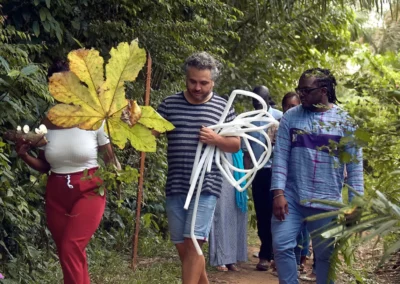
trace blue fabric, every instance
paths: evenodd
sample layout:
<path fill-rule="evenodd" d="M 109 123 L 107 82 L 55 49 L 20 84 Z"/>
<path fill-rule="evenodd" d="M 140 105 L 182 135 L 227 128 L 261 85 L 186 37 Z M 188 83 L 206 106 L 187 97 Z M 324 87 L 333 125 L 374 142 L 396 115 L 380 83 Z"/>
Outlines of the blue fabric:
<path fill-rule="evenodd" d="M 248 213 L 240 210 L 236 204 L 236 191 L 227 179 L 223 178 L 223 182 L 221 186 L 221 195 L 217 202 L 216 206 L 209 238 L 209 262 L 211 266 L 215 266 L 240 262 L 247 261 L 247 257 L 248 253 L 247 248 L 247 227 Z M 232 164 L 232 153 L 225 153 L 227 160 Z"/>
<path fill-rule="evenodd" d="M 300 265 L 301 257 L 304 257 L 308 255 L 309 249 L 310 237 L 306 224 L 303 224 L 303 228 L 297 237 L 297 245 L 294 250 L 295 255 L 296 257 L 297 265 Z"/>
<path fill-rule="evenodd" d="M 235 190 L 236 198 L 236 203 L 238 207 L 242 212 L 246 212 L 248 211 L 247 202 L 247 189 L 242 192 Z M 232 158 L 233 164 L 236 168 L 243 169 L 244 169 L 243 157 L 243 153 L 241 149 L 237 152 L 232 154 Z M 245 174 L 240 172 L 233 171 L 233 175 L 236 181 L 240 180 Z M 246 185 L 246 181 L 241 182 L 241 187 L 243 187 Z"/>
<path fill-rule="evenodd" d="M 312 112 L 305 109 L 301 105 L 288 110 L 281 120 L 275 144 L 272 172 L 272 183 L 271 190 L 281 189 L 285 191 L 285 197 L 289 196 L 299 203 L 304 202 L 304 206 L 323 209 L 333 210 L 333 207 L 309 202 L 310 200 L 315 199 L 342 202 L 342 191 L 344 180 L 344 165 L 339 159 L 335 152 L 330 153 L 326 150 L 331 142 L 338 141 L 343 137 L 354 136 L 355 127 L 351 119 L 345 111 L 336 106 L 324 112 Z M 344 150 L 357 160 L 346 164 L 348 176 L 348 184 L 359 193 L 363 195 L 363 170 L 361 149 L 349 143 Z M 354 196 L 353 192 L 349 191 L 350 202 Z"/>
<path fill-rule="evenodd" d="M 186 201 L 186 195 L 182 194 L 178 194 L 176 195 L 170 195 L 166 197 L 166 209 L 168 221 L 168 225 L 171 241 L 175 244 L 183 243 L 185 238 L 190 238 L 191 226 L 195 200 L 195 196 L 191 200 L 188 210 L 183 209 Z M 197 213 L 195 223 L 195 228 L 194 233 L 197 240 L 207 241 L 211 229 L 213 217 L 217 202 L 217 197 L 208 193 L 201 193 L 200 195 Z"/>
<path fill-rule="evenodd" d="M 296 239 L 304 224 L 304 219 L 310 216 L 327 212 L 326 210 L 317 209 L 300 205 L 294 199 L 287 198 L 289 214 L 285 216 L 285 221 L 280 221 L 273 215 L 271 225 L 274 253 L 274 259 L 277 267 L 279 280 L 279 284 L 299 284 L 298 278 L 296 259 L 294 251 L 297 245 Z M 316 259 L 316 266 L 317 284 L 327 284 L 328 277 L 330 266 L 330 258 L 333 252 L 333 245 L 327 246 L 334 240 L 330 239 L 323 239 L 318 235 L 311 239 L 315 253 Z M 311 233 L 325 226 L 331 222 L 334 217 L 330 217 L 307 222 L 307 228 Z M 328 283 L 333 284 L 333 280 Z"/>
<path fill-rule="evenodd" d="M 276 120 L 280 120 L 282 118 L 283 114 L 283 112 L 274 108 L 270 107 L 268 110 L 268 111 Z"/>
<path fill-rule="evenodd" d="M 250 145 L 252 149 L 256 159 L 258 160 L 263 152 L 264 152 L 264 147 L 254 142 L 249 140 Z M 280 120 L 282 116 L 282 112 L 271 107 L 270 107 L 268 111 L 276 120 Z M 266 141 L 264 136 L 259 132 L 249 132 L 248 134 L 253 137 L 259 140 L 266 145 Z M 272 164 L 272 154 L 269 160 L 264 166 L 264 168 L 271 168 Z M 266 122 L 262 121 L 256 121 L 252 123 L 256 126 L 261 126 L 267 124 Z M 242 142 L 242 147 L 243 151 L 247 151 L 246 145 Z"/>

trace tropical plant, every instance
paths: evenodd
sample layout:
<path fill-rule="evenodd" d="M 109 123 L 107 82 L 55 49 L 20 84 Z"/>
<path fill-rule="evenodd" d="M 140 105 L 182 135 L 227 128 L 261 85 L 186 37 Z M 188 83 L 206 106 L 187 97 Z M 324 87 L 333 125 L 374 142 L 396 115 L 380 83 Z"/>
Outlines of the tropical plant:
<path fill-rule="evenodd" d="M 400 206 L 388 200 L 380 191 L 376 191 L 376 196 L 372 198 L 360 195 L 352 189 L 349 188 L 356 196 L 352 202 L 348 204 L 343 204 L 319 200 L 312 200 L 312 202 L 338 207 L 338 211 L 334 211 L 313 216 L 306 219 L 309 221 L 327 217 L 336 217 L 331 223 L 313 234 L 319 234 L 324 238 L 334 240 L 330 245 L 335 245 L 334 253 L 331 259 L 331 263 L 329 276 L 332 281 L 336 279 L 337 271 L 343 267 L 338 257 L 341 252 L 347 265 L 351 266 L 354 261 L 354 253 L 356 249 L 365 243 L 370 241 L 374 241 L 375 245 L 382 241 L 387 237 L 391 237 L 391 243 L 386 245 L 378 267 L 385 263 L 392 255 L 400 250 Z M 399 185 L 400 177 L 400 169 L 390 174 L 389 178 L 380 185 L 386 186 L 394 181 Z M 398 186 L 394 189 L 397 195 L 396 202 L 400 204 L 400 187 Z"/>
<path fill-rule="evenodd" d="M 61 102 L 50 109 L 48 115 L 49 120 L 56 125 L 63 127 L 77 127 L 87 130 L 97 130 L 105 120 L 105 127 L 109 135 L 111 142 L 123 149 L 128 139 L 134 148 L 140 151 L 154 152 L 156 147 L 155 138 L 151 131 L 153 129 L 160 133 L 172 130 L 173 125 L 157 114 L 151 106 L 138 107 L 135 100 L 131 102 L 125 98 L 125 82 L 135 80 L 139 71 L 143 68 L 146 58 L 144 50 L 139 48 L 136 40 L 130 44 L 126 43 L 119 44 L 117 48 L 110 51 L 111 57 L 106 67 L 108 79 L 104 80 L 103 69 L 103 59 L 96 50 L 80 50 L 69 52 L 70 72 L 55 73 L 49 80 L 49 86 L 50 92 L 57 101 Z M 124 115 L 124 111 L 128 111 L 128 123 L 121 119 Z"/>
<path fill-rule="evenodd" d="M 225 63 L 221 80 L 215 89 L 221 94 L 229 93 L 233 88 L 249 89 L 257 84 L 266 84 L 272 91 L 277 102 L 285 92 L 293 88 L 301 72 L 316 65 L 332 69 L 342 84 L 339 89 L 346 108 L 371 135 L 371 142 L 365 150 L 367 196 L 374 196 L 374 189 L 380 189 L 394 203 L 394 181 L 383 187 L 378 185 L 396 168 L 399 152 L 397 134 L 399 117 L 394 104 L 398 90 L 396 72 L 400 67 L 399 56 L 395 53 L 386 53 L 378 57 L 366 52 L 359 53 L 359 45 L 350 42 L 359 38 L 348 31 L 357 19 L 353 7 L 382 10 L 383 4 L 395 1 L 350 0 L 294 1 L 256 1 L 238 0 L 216 1 L 165 0 L 161 1 L 55 0 L 6 0 L 1 2 L 0 38 L 0 130 L 13 129 L 19 124 L 38 125 L 53 101 L 47 89 L 46 68 L 53 59 L 66 56 L 70 51 L 82 47 L 95 48 L 107 62 L 110 49 L 120 42 L 131 42 L 135 37 L 152 56 L 153 66 L 151 104 L 156 107 L 162 98 L 184 88 L 180 66 L 186 56 L 197 50 L 206 50 L 215 55 Z M 6 272 L 6 277 L 22 282 L 48 283 L 46 272 L 57 275 L 54 269 L 54 248 L 45 225 L 43 208 L 44 178 L 28 168 L 16 158 L 11 146 L 0 141 L 0 216 L 2 221 L 0 225 L 0 272 Z M 102 224 L 97 236 L 99 242 L 90 248 L 89 257 L 112 249 L 128 254 L 134 222 L 136 203 L 135 188 L 138 184 L 123 182 L 120 198 L 111 192 Z M 144 213 L 142 222 L 149 227 L 141 231 L 142 236 L 167 235 L 164 205 L 164 188 L 166 169 L 166 142 L 161 138 L 155 153 L 148 154 L 145 174 Z M 142 104 L 144 74 L 139 72 L 135 83 L 125 82 L 126 97 Z M 132 169 L 138 168 L 139 154 L 133 147 L 127 146 L 124 150 L 116 149 L 119 160 Z M 360 72 L 348 75 L 344 66 L 351 59 L 361 66 Z M 393 4 L 393 19 L 397 18 Z M 239 107 L 244 110 L 245 104 L 240 103 Z"/>

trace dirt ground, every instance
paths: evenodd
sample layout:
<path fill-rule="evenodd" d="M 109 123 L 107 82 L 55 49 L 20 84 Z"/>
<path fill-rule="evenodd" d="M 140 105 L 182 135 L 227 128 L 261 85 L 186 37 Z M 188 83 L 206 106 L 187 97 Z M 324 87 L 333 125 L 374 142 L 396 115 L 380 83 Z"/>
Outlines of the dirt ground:
<path fill-rule="evenodd" d="M 342 270 L 337 273 L 338 278 L 334 283 L 341 284 L 357 283 L 374 284 L 400 284 L 400 252 L 380 270 L 373 272 L 377 263 L 378 263 L 382 254 L 382 248 L 373 248 L 373 242 L 369 243 L 364 245 L 356 251 L 356 258 L 358 261 L 354 264 L 353 269 L 360 272 L 364 270 L 364 276 L 360 282 L 357 281 L 352 274 Z M 215 270 L 208 271 L 208 276 L 211 283 L 215 284 L 219 283 L 234 284 L 279 284 L 277 277 L 273 276 L 270 272 L 257 271 L 255 268 L 258 261 L 258 258 L 253 257 L 253 253 L 258 252 L 259 246 L 248 246 L 248 262 L 239 264 L 241 270 L 237 272 L 230 271 L 226 272 L 219 272 Z M 307 260 L 307 270 L 311 270 L 312 259 Z M 300 281 L 301 284 L 312 283 L 317 283 L 315 282 L 310 282 Z"/>
<path fill-rule="evenodd" d="M 257 271 L 255 268 L 258 261 L 258 258 L 253 257 L 252 254 L 258 251 L 259 247 L 249 246 L 248 251 L 248 262 L 239 264 L 241 270 L 239 272 L 235 272 L 231 271 L 225 272 L 212 271 L 207 274 L 211 283 L 218 283 L 241 284 L 278 284 L 278 278 L 274 276 L 268 271 Z"/>
<path fill-rule="evenodd" d="M 336 284 L 351 284 L 355 283 L 372 284 L 400 284 L 400 251 L 396 254 L 381 268 L 377 270 L 377 265 L 382 257 L 383 249 L 382 244 L 375 246 L 376 238 L 356 249 L 354 263 L 349 267 L 345 265 L 341 256 L 342 265 L 335 275 L 337 275 Z M 279 284 L 278 279 L 269 272 L 257 271 L 255 268 L 258 262 L 258 258 L 253 257 L 253 253 L 258 252 L 259 248 L 259 241 L 254 230 L 249 230 L 248 249 L 248 262 L 238 264 L 241 270 L 237 272 L 230 271 L 226 272 L 219 272 L 212 268 L 208 268 L 208 276 L 211 284 L 219 283 L 234 284 Z M 310 271 L 313 260 L 309 259 L 307 262 L 306 270 Z M 317 283 L 313 282 L 300 281 L 301 284 L 311 283 Z M 354 276 L 358 273 L 358 277 Z"/>

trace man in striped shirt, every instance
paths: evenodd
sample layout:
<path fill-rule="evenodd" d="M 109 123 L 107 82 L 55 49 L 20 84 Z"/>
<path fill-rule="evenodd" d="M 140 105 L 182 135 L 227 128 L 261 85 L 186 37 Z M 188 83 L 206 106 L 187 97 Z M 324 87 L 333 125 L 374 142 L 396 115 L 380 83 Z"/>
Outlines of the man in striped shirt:
<path fill-rule="evenodd" d="M 184 67 L 186 75 L 186 90 L 165 98 L 159 106 L 157 112 L 174 125 L 175 129 L 167 133 L 168 145 L 167 155 L 168 163 L 168 171 L 166 187 L 166 206 L 171 240 L 176 245 L 182 264 L 182 276 L 183 284 L 209 283 L 206 274 L 204 257 L 198 255 L 190 237 L 191 216 L 193 212 L 194 197 L 187 211 L 183 208 L 190 185 L 190 179 L 198 143 L 199 141 L 208 145 L 214 145 L 225 152 L 237 152 L 240 147 L 240 137 L 222 137 L 206 126 L 217 125 L 226 106 L 227 101 L 213 92 L 214 83 L 219 73 L 219 62 L 206 52 L 200 52 L 192 55 L 186 59 Z M 211 171 L 205 174 L 204 181 L 200 198 L 195 225 L 195 235 L 200 246 L 208 239 L 217 199 L 220 194 L 222 177 L 214 161 Z M 236 116 L 232 108 L 224 122 L 232 121 Z"/>
<path fill-rule="evenodd" d="M 347 113 L 336 105 L 337 100 L 335 92 L 336 80 L 329 70 L 316 68 L 304 72 L 300 78 L 298 87 L 296 91 L 300 97 L 302 105 L 293 108 L 286 112 L 281 120 L 275 145 L 272 172 L 273 210 L 272 229 L 274 253 L 280 284 L 298 284 L 297 267 L 293 249 L 296 247 L 296 239 L 305 218 L 317 214 L 332 211 L 333 207 L 312 202 L 313 199 L 342 202 L 342 190 L 344 182 L 344 168 L 346 164 L 348 184 L 359 193 L 363 195 L 363 170 L 361 149 L 357 147 L 352 143 L 346 143 L 344 149 L 339 151 L 334 148 L 344 136 L 348 142 L 354 134 L 355 127 Z M 316 264 L 317 284 L 326 284 L 328 280 L 328 275 L 333 247 L 328 245 L 332 240 L 323 240 L 318 236 L 313 239 L 313 245 L 316 257 Z M 306 223 L 310 233 L 321 228 L 331 222 L 333 217 L 329 217 Z M 339 159 L 339 153 L 344 150 L 354 158 L 350 161 L 345 163 Z M 355 196 L 349 191 L 349 201 Z"/>

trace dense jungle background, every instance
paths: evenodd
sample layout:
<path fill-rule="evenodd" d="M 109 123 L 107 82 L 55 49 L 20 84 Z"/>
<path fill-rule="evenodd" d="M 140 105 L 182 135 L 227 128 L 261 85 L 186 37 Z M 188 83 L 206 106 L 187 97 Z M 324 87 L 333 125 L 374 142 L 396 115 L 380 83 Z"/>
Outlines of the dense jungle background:
<path fill-rule="evenodd" d="M 364 146 L 365 184 L 366 196 L 362 205 L 365 225 L 346 229 L 343 235 L 347 248 L 342 265 L 337 261 L 338 271 L 346 271 L 356 281 L 366 281 L 369 270 L 352 272 L 351 266 L 358 262 L 353 255 L 353 248 L 360 240 L 356 233 L 367 230 L 384 248 L 389 260 L 400 248 L 400 44 L 399 1 L 367 1 L 334 0 L 328 1 L 192 0 L 2 0 L 0 4 L 0 133 L 24 124 L 36 127 L 54 101 L 48 91 L 46 75 L 47 66 L 56 58 L 65 58 L 69 51 L 83 47 L 97 49 L 107 58 L 110 49 L 119 43 L 139 39 L 139 44 L 151 54 L 153 62 L 151 105 L 156 108 L 161 99 L 184 88 L 184 77 L 181 67 L 185 58 L 193 52 L 205 50 L 216 56 L 224 64 L 223 73 L 215 89 L 219 94 L 228 95 L 235 88 L 251 90 L 253 86 L 261 84 L 268 86 L 278 107 L 284 94 L 294 89 L 301 73 L 306 69 L 317 66 L 331 69 L 339 81 L 338 96 L 342 106 L 354 117 L 360 127 L 357 136 L 358 143 Z M 179 267 L 170 255 L 173 250 L 168 240 L 166 217 L 164 209 L 164 186 L 166 171 L 166 157 L 165 140 L 160 138 L 157 151 L 147 155 L 139 248 L 139 269 L 134 274 L 128 267 L 131 255 L 136 203 L 137 183 L 123 183 L 120 199 L 113 191 L 109 192 L 107 207 L 102 223 L 88 249 L 92 279 L 96 283 L 179 283 Z M 44 187 L 46 176 L 33 171 L 17 158 L 13 146 L 0 139 L 0 272 L 7 276 L 3 283 L 58 283 L 62 277 L 52 240 L 44 220 Z M 142 70 L 135 83 L 127 83 L 127 97 L 137 99 L 142 105 L 146 75 Z M 139 153 L 129 146 L 116 152 L 122 164 L 138 168 Z M 250 108 L 249 101 L 239 100 L 236 105 L 237 113 Z M 376 195 L 377 189 L 384 194 L 387 200 Z M 160 257 L 168 260 L 157 261 Z"/>

